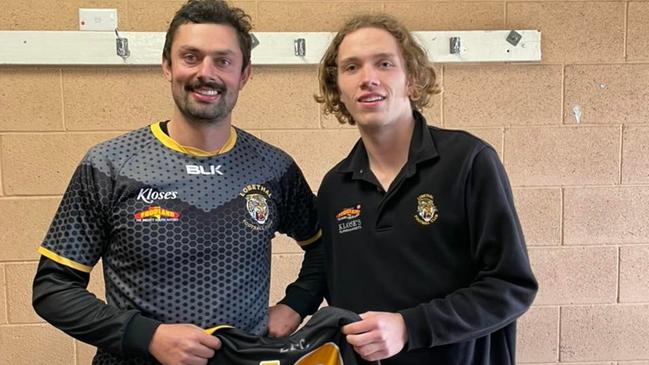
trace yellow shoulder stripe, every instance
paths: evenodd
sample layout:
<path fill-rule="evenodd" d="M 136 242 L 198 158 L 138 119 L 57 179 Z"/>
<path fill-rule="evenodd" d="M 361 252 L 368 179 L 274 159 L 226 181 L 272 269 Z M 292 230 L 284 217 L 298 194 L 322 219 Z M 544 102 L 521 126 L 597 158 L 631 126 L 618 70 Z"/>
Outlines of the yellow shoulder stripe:
<path fill-rule="evenodd" d="M 316 241 L 321 238 L 322 234 L 322 230 L 320 228 L 317 233 L 312 237 L 306 240 L 301 241 L 297 241 L 298 245 L 299 245 L 302 247 L 307 246 L 312 243 Z"/>
<path fill-rule="evenodd" d="M 40 254 L 56 262 L 65 266 L 70 267 L 79 271 L 90 273 L 93 267 L 82 264 L 76 262 L 61 256 L 41 246 L 38 250 Z"/>

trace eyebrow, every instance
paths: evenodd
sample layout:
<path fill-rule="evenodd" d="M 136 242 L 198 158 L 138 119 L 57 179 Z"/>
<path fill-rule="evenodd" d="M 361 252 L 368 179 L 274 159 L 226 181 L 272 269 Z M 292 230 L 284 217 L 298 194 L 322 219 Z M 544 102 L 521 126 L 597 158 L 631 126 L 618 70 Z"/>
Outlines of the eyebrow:
<path fill-rule="evenodd" d="M 398 57 L 397 56 L 397 55 L 393 53 L 378 53 L 370 56 L 370 58 L 375 59 L 390 58 L 390 59 Z M 357 61 L 361 58 L 354 56 L 343 59 L 341 60 L 340 61 L 340 65 L 341 64 L 352 62 Z"/>
<path fill-rule="evenodd" d="M 208 53 L 211 55 L 224 56 L 229 56 L 234 55 L 237 53 L 232 50 L 228 49 L 224 50 L 219 50 L 212 52 Z M 180 52 L 204 52 L 200 49 L 192 46 L 186 45 L 188 46 L 180 46 L 178 50 Z"/>

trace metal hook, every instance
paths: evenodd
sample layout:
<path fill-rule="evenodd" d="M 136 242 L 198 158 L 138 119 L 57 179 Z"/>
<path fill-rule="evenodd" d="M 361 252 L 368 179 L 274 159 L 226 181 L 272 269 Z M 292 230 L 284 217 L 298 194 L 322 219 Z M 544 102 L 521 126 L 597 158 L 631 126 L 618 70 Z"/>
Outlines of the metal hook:
<path fill-rule="evenodd" d="M 295 56 L 305 57 L 306 53 L 306 42 L 305 38 L 299 38 L 294 40 L 294 52 Z"/>
<path fill-rule="evenodd" d="M 115 28 L 116 40 L 116 52 L 118 56 L 122 57 L 125 63 L 127 59 L 130 55 L 130 50 L 128 44 L 128 40 L 129 39 L 120 37 L 119 33 L 118 32 L 118 28 Z"/>
<path fill-rule="evenodd" d="M 259 45 L 260 43 L 260 42 L 256 36 L 252 33 L 250 33 L 251 41 L 252 41 L 251 45 L 251 49 L 253 49 Z"/>
<path fill-rule="evenodd" d="M 451 37 L 450 40 L 450 53 L 453 54 L 460 54 L 461 50 L 461 42 L 460 37 Z"/>
<path fill-rule="evenodd" d="M 520 41 L 522 37 L 522 35 L 514 30 L 511 30 L 506 39 L 506 41 L 513 45 L 513 46 L 517 46 Z"/>

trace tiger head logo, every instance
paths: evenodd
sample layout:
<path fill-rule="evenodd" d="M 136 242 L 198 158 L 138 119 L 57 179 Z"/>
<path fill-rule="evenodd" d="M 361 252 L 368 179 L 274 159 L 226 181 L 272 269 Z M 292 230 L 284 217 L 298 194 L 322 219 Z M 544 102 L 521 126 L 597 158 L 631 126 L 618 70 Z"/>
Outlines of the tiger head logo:
<path fill-rule="evenodd" d="M 268 219 L 269 213 L 268 203 L 267 202 L 266 197 L 261 194 L 253 193 L 255 194 L 249 194 L 245 196 L 246 200 L 246 207 L 249 214 L 258 224 L 265 224 Z"/>
<path fill-rule="evenodd" d="M 434 203 L 433 196 L 430 194 L 423 194 L 417 197 L 417 215 L 414 216 L 417 222 L 423 225 L 428 225 L 436 221 L 438 217 L 438 213 L 437 208 Z"/>

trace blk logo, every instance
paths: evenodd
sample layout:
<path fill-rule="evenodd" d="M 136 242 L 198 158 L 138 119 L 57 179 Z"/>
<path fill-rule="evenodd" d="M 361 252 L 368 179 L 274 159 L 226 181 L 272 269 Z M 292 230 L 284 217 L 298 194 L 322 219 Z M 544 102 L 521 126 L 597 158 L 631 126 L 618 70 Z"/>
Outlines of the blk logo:
<path fill-rule="evenodd" d="M 213 166 L 215 165 L 209 165 L 208 167 L 196 165 L 186 165 L 186 170 L 187 174 L 192 175 L 224 175 L 221 169 L 222 165 Z"/>

